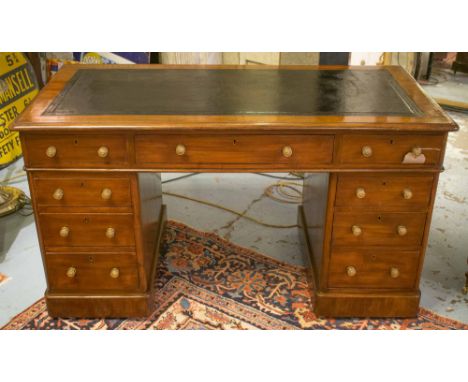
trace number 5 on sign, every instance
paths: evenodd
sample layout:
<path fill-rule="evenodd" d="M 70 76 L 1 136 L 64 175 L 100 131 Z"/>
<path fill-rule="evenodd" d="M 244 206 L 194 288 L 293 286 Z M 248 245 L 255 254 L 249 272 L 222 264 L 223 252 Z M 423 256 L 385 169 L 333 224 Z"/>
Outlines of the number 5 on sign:
<path fill-rule="evenodd" d="M 11 131 L 10 127 L 16 118 L 38 93 L 38 84 L 32 68 L 23 53 L 15 52 L 0 52 L 0 168 L 6 166 L 21 156 L 22 152 L 18 133 Z"/>

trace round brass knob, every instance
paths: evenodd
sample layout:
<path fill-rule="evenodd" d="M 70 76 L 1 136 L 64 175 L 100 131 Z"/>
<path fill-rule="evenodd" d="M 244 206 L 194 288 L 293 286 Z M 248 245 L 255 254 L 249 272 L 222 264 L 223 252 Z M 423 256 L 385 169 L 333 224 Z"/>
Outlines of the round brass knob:
<path fill-rule="evenodd" d="M 407 188 L 405 188 L 402 193 L 403 197 L 408 200 L 412 198 L 413 194 L 411 190 Z"/>
<path fill-rule="evenodd" d="M 56 200 L 61 200 L 63 198 L 64 194 L 64 193 L 63 189 L 59 188 L 58 188 L 54 191 L 53 196 L 53 198 Z"/>
<path fill-rule="evenodd" d="M 103 158 L 107 157 L 109 153 L 109 149 L 105 146 L 101 146 L 98 150 L 97 153 L 99 157 Z"/>
<path fill-rule="evenodd" d="M 120 272 L 118 268 L 112 268 L 110 272 L 110 277 L 116 279 L 114 278 L 118 278 L 120 274 Z"/>
<path fill-rule="evenodd" d="M 356 191 L 356 197 L 360 199 L 362 199 L 366 196 L 366 192 L 365 192 L 364 188 L 357 188 Z"/>
<path fill-rule="evenodd" d="M 61 237 L 65 238 L 69 236 L 70 231 L 69 227 L 68 227 L 65 226 L 60 229 L 59 233 Z"/>
<path fill-rule="evenodd" d="M 111 189 L 107 188 L 104 188 L 101 193 L 101 198 L 105 200 L 109 200 L 111 198 L 112 194 L 112 193 Z"/>
<path fill-rule="evenodd" d="M 55 156 L 57 152 L 57 150 L 55 146 L 49 146 L 46 151 L 46 155 L 50 158 L 56 157 Z"/>
<path fill-rule="evenodd" d="M 366 146 L 362 147 L 362 148 L 361 152 L 364 157 L 371 157 L 373 153 L 372 148 L 369 146 Z"/>
<path fill-rule="evenodd" d="M 352 228 L 352 234 L 355 236 L 360 236 L 362 234 L 362 230 L 359 226 L 355 225 L 353 225 Z"/>
<path fill-rule="evenodd" d="M 390 268 L 390 276 L 393 278 L 398 278 L 400 274 L 399 269 L 395 267 L 391 267 L 393 268 Z"/>
<path fill-rule="evenodd" d="M 186 147 L 184 145 L 180 144 L 179 143 L 176 147 L 175 151 L 177 155 L 181 156 L 185 154 L 186 152 Z"/>
<path fill-rule="evenodd" d="M 67 277 L 72 278 L 76 276 L 77 270 L 75 267 L 70 267 L 68 268 L 66 273 Z"/>
<path fill-rule="evenodd" d="M 414 157 L 417 157 L 421 155 L 422 153 L 422 148 L 417 146 L 412 148 L 412 153 Z"/>
<path fill-rule="evenodd" d="M 284 146 L 282 150 L 282 155 L 287 158 L 292 156 L 293 152 L 292 148 L 289 146 Z"/>
<path fill-rule="evenodd" d="M 115 229 L 111 227 L 110 227 L 106 229 L 106 233 L 105 234 L 107 238 L 111 239 L 115 237 Z"/>
<path fill-rule="evenodd" d="M 405 236 L 407 233 L 407 228 L 405 226 L 401 225 L 400 224 L 397 228 L 398 235 L 403 236 Z"/>
<path fill-rule="evenodd" d="M 357 271 L 355 267 L 353 266 L 347 266 L 346 268 L 346 272 L 349 277 L 354 277 L 356 275 Z"/>

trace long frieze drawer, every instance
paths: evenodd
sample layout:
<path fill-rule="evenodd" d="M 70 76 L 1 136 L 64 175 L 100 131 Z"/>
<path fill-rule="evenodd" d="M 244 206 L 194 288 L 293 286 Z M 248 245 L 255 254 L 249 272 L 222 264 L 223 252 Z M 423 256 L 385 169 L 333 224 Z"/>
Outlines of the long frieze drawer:
<path fill-rule="evenodd" d="M 128 165 L 127 138 L 123 135 L 81 135 L 65 134 L 63 135 L 28 135 L 25 140 L 26 146 L 26 163 L 29 167 L 50 168 L 87 168 L 104 167 L 111 168 Z"/>
<path fill-rule="evenodd" d="M 141 166 L 150 165 L 163 165 L 167 168 L 173 168 L 202 165 L 241 165 L 254 167 L 259 164 L 274 165 L 279 168 L 284 167 L 307 167 L 316 164 L 330 164 L 333 159 L 333 148 L 334 136 L 324 135 L 243 135 L 215 134 L 211 136 L 189 135 L 174 135 L 170 134 L 162 135 L 150 135 L 142 134 L 135 137 L 136 164 Z"/>
<path fill-rule="evenodd" d="M 431 196 L 434 179 L 433 175 L 415 174 L 372 174 L 352 173 L 350 174 L 339 174 L 338 179 L 337 190 L 335 203 L 337 207 L 357 208 L 362 209 L 377 208 L 381 210 L 392 209 L 399 209 L 403 211 L 412 210 L 423 210 L 428 207 Z"/>
<path fill-rule="evenodd" d="M 423 235 L 426 221 L 426 213 L 420 213 L 346 213 L 336 212 L 334 217 L 333 230 L 333 243 L 336 245 L 357 245 L 366 246 L 370 245 L 385 246 L 417 246 L 421 245 Z"/>
<path fill-rule="evenodd" d="M 124 291 L 137 290 L 139 285 L 138 268 L 135 253 L 120 253 L 116 254 L 110 253 L 99 254 L 91 253 L 68 253 L 62 254 L 54 253 L 52 254 L 48 253 L 45 258 L 46 262 L 48 282 L 51 291 L 72 291 L 78 293 L 86 291 L 107 291 L 111 290 L 120 291 Z"/>
<path fill-rule="evenodd" d="M 75 206 L 96 207 L 130 207 L 132 204 L 131 196 L 130 181 L 128 177 L 108 177 L 100 175 L 90 174 L 83 175 L 82 173 L 74 174 L 44 174 L 41 172 L 35 172 L 32 176 L 35 199 L 38 206 L 54 206 L 71 207 Z"/>
<path fill-rule="evenodd" d="M 441 161 L 444 144 L 444 135 L 376 135 L 366 134 L 350 135 L 344 134 L 341 139 L 341 143 L 338 155 L 338 162 L 347 165 L 369 166 L 370 165 L 394 165 L 400 167 L 431 166 L 438 165 Z"/>
<path fill-rule="evenodd" d="M 354 288 L 398 288 L 405 289 L 414 288 L 419 262 L 419 251 L 413 251 L 392 250 L 379 248 L 373 249 L 364 248 L 354 250 L 345 249 L 341 250 L 333 249 L 331 255 L 329 269 L 328 287 L 333 288 L 349 287 Z"/>
<path fill-rule="evenodd" d="M 134 246 L 135 242 L 134 229 L 134 220 L 132 214 L 112 214 L 58 213 L 39 213 L 40 227 L 45 247 L 101 247 Z"/>

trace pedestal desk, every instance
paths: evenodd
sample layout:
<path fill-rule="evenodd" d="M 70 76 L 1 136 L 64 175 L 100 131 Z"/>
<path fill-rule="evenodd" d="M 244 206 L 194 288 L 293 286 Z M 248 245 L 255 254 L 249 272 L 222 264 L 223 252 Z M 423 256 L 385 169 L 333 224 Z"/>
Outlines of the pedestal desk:
<path fill-rule="evenodd" d="M 303 203 L 297 212 L 305 250 L 310 260 L 311 287 L 314 291 L 316 314 L 327 316 L 388 316 L 411 317 L 417 314 L 420 296 L 419 284 L 439 174 L 441 170 L 448 132 L 458 127 L 401 67 L 328 67 L 93 65 L 68 65 L 58 72 L 16 122 L 21 138 L 48 288 L 45 295 L 51 316 L 104 317 L 146 316 L 152 311 L 152 295 L 165 216 L 161 193 L 160 172 L 305 172 Z"/>

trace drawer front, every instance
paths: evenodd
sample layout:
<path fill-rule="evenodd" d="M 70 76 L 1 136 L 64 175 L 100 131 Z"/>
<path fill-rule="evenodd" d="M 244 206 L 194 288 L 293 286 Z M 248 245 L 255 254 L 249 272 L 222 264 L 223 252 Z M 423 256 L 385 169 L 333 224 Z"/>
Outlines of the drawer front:
<path fill-rule="evenodd" d="M 360 288 L 398 288 L 405 289 L 414 288 L 419 264 L 419 251 L 412 251 L 390 250 L 381 248 L 375 249 L 367 249 L 348 250 L 333 250 L 331 255 L 329 269 L 329 288 L 351 287 Z"/>
<path fill-rule="evenodd" d="M 135 254 L 131 253 L 124 253 L 114 254 L 110 253 L 100 254 L 91 253 L 87 254 L 79 253 L 54 254 L 46 253 L 46 263 L 49 286 L 52 291 L 71 291 L 75 292 L 86 291 L 111 291 L 109 290 L 122 291 L 137 290 L 139 286 L 138 268 Z"/>
<path fill-rule="evenodd" d="M 441 156 L 444 145 L 444 136 L 420 135 L 374 135 L 363 134 L 359 135 L 343 135 L 341 141 L 339 153 L 339 162 L 343 164 L 368 166 L 371 165 L 392 165 L 405 167 L 426 166 L 438 165 L 441 161 Z"/>
<path fill-rule="evenodd" d="M 273 165 L 277 168 L 307 167 L 316 164 L 328 164 L 332 162 L 334 136 L 318 135 L 314 136 L 308 135 L 226 135 L 222 134 L 210 136 L 182 135 L 153 135 L 137 135 L 135 141 L 136 163 L 141 166 L 150 165 L 162 165 L 166 168 L 207 167 L 211 165 L 241 165 L 245 167 L 255 167 L 255 165 Z"/>
<path fill-rule="evenodd" d="M 33 184 L 36 203 L 39 207 L 44 206 L 54 206 L 71 207 L 75 206 L 96 207 L 127 207 L 132 206 L 130 186 L 130 180 L 126 177 L 118 178 L 114 177 L 112 178 L 79 174 L 70 176 L 68 175 L 45 175 L 38 173 L 33 173 Z"/>
<path fill-rule="evenodd" d="M 356 245 L 365 246 L 369 245 L 384 246 L 417 246 L 421 245 L 426 221 L 426 213 L 359 213 L 361 214 L 336 212 L 333 225 L 333 243 L 336 245 Z"/>
<path fill-rule="evenodd" d="M 391 209 L 395 210 L 399 209 L 403 211 L 414 210 L 423 210 L 428 207 L 431 195 L 434 177 L 431 175 L 407 174 L 373 174 L 369 175 L 357 173 L 350 174 L 340 174 L 338 177 L 336 200 L 336 206 L 362 209 L 377 208 L 381 210 Z"/>
<path fill-rule="evenodd" d="M 73 213 L 66 214 L 62 213 L 41 213 L 39 216 L 43 240 L 45 247 L 107 247 L 134 246 L 135 242 L 134 233 L 134 220 L 132 214 L 95 214 Z"/>
<path fill-rule="evenodd" d="M 114 167 L 123 166 L 128 163 L 127 144 L 127 140 L 125 136 L 111 135 L 61 135 L 33 136 L 35 135 L 26 137 L 27 159 L 27 164 L 32 167 L 49 168 L 61 168 L 65 167 L 74 168 Z"/>

